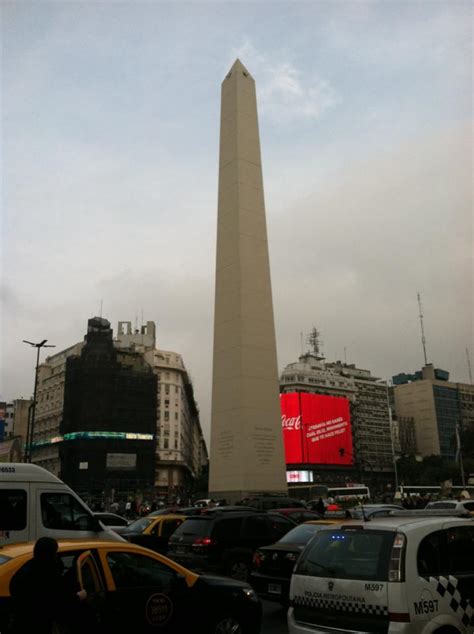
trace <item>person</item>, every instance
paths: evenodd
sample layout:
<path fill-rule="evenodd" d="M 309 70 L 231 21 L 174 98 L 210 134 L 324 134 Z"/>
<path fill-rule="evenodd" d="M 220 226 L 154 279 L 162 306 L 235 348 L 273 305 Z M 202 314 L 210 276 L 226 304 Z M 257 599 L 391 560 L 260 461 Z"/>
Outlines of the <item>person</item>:
<path fill-rule="evenodd" d="M 125 505 L 125 514 L 127 518 L 130 518 L 132 514 L 132 504 L 130 500 L 127 500 L 127 501 Z"/>
<path fill-rule="evenodd" d="M 81 601 L 86 599 L 88 593 L 84 590 L 74 591 L 63 583 L 62 571 L 57 555 L 58 545 L 56 540 L 50 537 L 41 537 L 35 544 L 32 558 L 15 574 L 10 583 L 10 591 L 12 602 L 12 617 L 11 632 L 15 634 L 22 634 L 26 632 L 33 632 L 37 634 L 52 634 L 54 627 L 58 628 L 58 623 L 63 623 L 73 616 Z"/>
<path fill-rule="evenodd" d="M 325 505 L 321 497 L 320 497 L 316 505 L 315 510 L 322 516 L 324 516 L 326 509 Z"/>

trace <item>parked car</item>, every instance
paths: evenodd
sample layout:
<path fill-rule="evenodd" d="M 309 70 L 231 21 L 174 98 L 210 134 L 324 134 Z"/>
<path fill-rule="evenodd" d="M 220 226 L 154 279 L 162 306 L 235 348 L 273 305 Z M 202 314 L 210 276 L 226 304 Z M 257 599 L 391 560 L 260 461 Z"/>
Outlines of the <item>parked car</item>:
<path fill-rule="evenodd" d="M 165 507 L 152 512 L 147 515 L 147 517 L 155 517 L 161 515 L 176 514 L 189 516 L 199 514 L 202 512 L 203 508 L 194 506 L 190 507 L 185 507 L 173 506 L 171 507 Z"/>
<path fill-rule="evenodd" d="M 94 517 L 98 519 L 103 525 L 112 530 L 121 529 L 128 526 L 131 521 L 123 517 L 114 513 L 106 512 L 94 512 Z"/>
<path fill-rule="evenodd" d="M 460 501 L 452 500 L 442 500 L 438 501 L 429 502 L 424 509 L 440 510 L 466 511 L 474 515 L 474 500 L 464 500 Z"/>
<path fill-rule="evenodd" d="M 278 602 L 286 606 L 288 602 L 289 591 L 291 575 L 296 561 L 300 553 L 308 542 L 319 530 L 330 525 L 339 525 L 345 520 L 337 519 L 319 519 L 305 522 L 296 526 L 274 544 L 260 547 L 255 551 L 253 559 L 253 566 L 250 576 L 249 581 L 261 598 Z"/>
<path fill-rule="evenodd" d="M 351 521 L 339 526 L 323 528 L 308 543 L 300 555 L 291 578 L 288 622 L 290 634 L 305 634 L 338 630 L 348 633 L 363 632 L 452 634 L 473 633 L 474 577 L 474 521 L 470 518 L 460 518 L 449 516 L 430 516 L 430 512 L 419 511 L 368 521 Z"/>
<path fill-rule="evenodd" d="M 180 563 L 194 570 L 215 571 L 238 579 L 247 580 L 251 566 L 254 551 L 261 546 L 273 543 L 295 526 L 293 521 L 279 514 L 263 513 L 252 511 L 237 511 L 225 513 L 212 513 L 187 518 L 176 530 L 170 538 L 168 556 Z"/>
<path fill-rule="evenodd" d="M 177 514 L 169 514 L 153 517 L 149 517 L 140 518 L 120 531 L 121 536 L 130 542 L 138 544 L 160 553 L 166 554 L 168 550 L 168 539 L 181 523 L 185 520 L 186 516 Z"/>
<path fill-rule="evenodd" d="M 198 575 L 159 554 L 127 542 L 110 542 L 83 539 L 79 540 L 59 540 L 58 555 L 65 573 L 88 592 L 88 597 L 70 617 L 83 633 L 94 630 L 84 624 L 88 621 L 99 621 L 101 634 L 135 633 L 139 634 L 195 632 L 201 634 L 222 634 L 229 631 L 238 634 L 259 634 L 261 619 L 261 603 L 250 585 L 232 579 Z M 6 632 L 11 608 L 10 583 L 15 575 L 33 558 L 34 541 L 3 546 L 0 557 L 0 632 Z"/>

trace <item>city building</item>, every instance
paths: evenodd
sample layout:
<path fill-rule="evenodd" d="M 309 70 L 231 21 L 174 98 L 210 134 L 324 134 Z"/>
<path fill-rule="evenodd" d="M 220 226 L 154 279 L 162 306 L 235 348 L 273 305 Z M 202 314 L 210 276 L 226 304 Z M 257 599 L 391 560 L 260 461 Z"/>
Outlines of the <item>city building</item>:
<path fill-rule="evenodd" d="M 66 362 L 63 412 L 59 430 L 61 438 L 59 449 L 61 468 L 61 478 L 78 492 L 98 496 L 102 494 L 109 498 L 111 493 L 132 495 L 138 491 L 152 491 L 154 486 L 155 458 L 155 430 L 157 381 L 153 370 L 140 353 L 127 349 L 120 349 L 114 345 L 112 329 L 108 320 L 98 317 L 89 320 L 84 344 L 79 355 L 69 357 Z"/>
<path fill-rule="evenodd" d="M 169 498 L 176 497 L 183 499 L 190 497 L 194 492 L 194 483 L 209 460 L 200 422 L 199 411 L 194 395 L 193 386 L 182 357 L 178 352 L 156 349 L 156 331 L 154 322 L 150 322 L 133 332 L 131 322 L 121 321 L 118 326 L 115 344 L 118 348 L 127 348 L 142 353 L 146 361 L 153 369 L 157 377 L 156 444 L 155 479 L 155 488 L 159 494 Z"/>
<path fill-rule="evenodd" d="M 474 385 L 449 381 L 449 372 L 435 367 L 431 364 L 427 364 L 420 370 L 412 374 L 400 373 L 392 378 L 393 387 L 391 388 L 395 414 L 397 419 L 410 418 L 414 420 L 414 424 L 417 449 L 421 456 L 440 455 L 449 459 L 455 459 L 457 448 L 456 431 L 457 425 L 459 430 L 474 428 Z"/>
<path fill-rule="evenodd" d="M 319 333 L 314 328 L 309 338 L 312 350 L 300 356 L 298 362 L 287 364 L 280 377 L 280 390 L 282 394 L 294 392 L 309 393 L 345 398 L 349 401 L 352 430 L 353 454 L 353 466 L 343 465 L 312 465 L 313 470 L 322 472 L 325 478 L 331 478 L 334 483 L 344 480 L 360 480 L 383 481 L 390 478 L 393 471 L 394 456 L 392 432 L 388 399 L 388 387 L 386 382 L 374 377 L 369 370 L 359 368 L 354 364 L 349 364 L 339 361 L 328 363 L 320 352 Z M 289 465 L 288 469 L 295 470 L 299 465 Z"/>

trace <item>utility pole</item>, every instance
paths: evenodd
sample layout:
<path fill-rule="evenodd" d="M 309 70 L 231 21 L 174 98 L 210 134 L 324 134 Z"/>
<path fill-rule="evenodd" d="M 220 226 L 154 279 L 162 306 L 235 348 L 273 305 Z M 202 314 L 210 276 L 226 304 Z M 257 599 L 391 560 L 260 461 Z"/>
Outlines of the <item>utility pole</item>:
<path fill-rule="evenodd" d="M 466 356 L 467 358 L 468 372 L 471 386 L 473 383 L 470 359 L 469 350 L 470 349 L 466 348 Z"/>
<path fill-rule="evenodd" d="M 35 372 L 34 391 L 31 415 L 27 429 L 26 445 L 25 450 L 25 462 L 31 463 L 32 455 L 32 447 L 34 430 L 35 418 L 36 404 L 37 390 L 38 374 L 40 351 L 42 347 L 56 347 L 53 345 L 47 345 L 47 339 L 39 343 L 35 343 L 25 340 L 22 341 L 37 349 L 36 365 Z"/>

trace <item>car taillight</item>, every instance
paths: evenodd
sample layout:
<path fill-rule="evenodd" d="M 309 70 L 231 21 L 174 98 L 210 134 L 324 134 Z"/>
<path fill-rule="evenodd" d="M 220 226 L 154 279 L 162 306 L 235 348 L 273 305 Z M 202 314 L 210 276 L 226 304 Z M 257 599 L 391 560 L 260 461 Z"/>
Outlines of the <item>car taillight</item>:
<path fill-rule="evenodd" d="M 388 579 L 392 582 L 400 582 L 404 581 L 404 555 L 406 543 L 406 539 L 405 535 L 401 533 L 397 533 L 394 540 L 390 557 Z"/>
<path fill-rule="evenodd" d="M 198 537 L 194 540 L 193 545 L 193 547 L 197 547 L 198 548 L 210 546 L 216 544 L 215 540 L 209 537 Z"/>
<path fill-rule="evenodd" d="M 255 567 L 260 567 L 265 558 L 263 554 L 261 552 L 257 551 L 254 554 L 253 559 L 253 563 Z"/>

